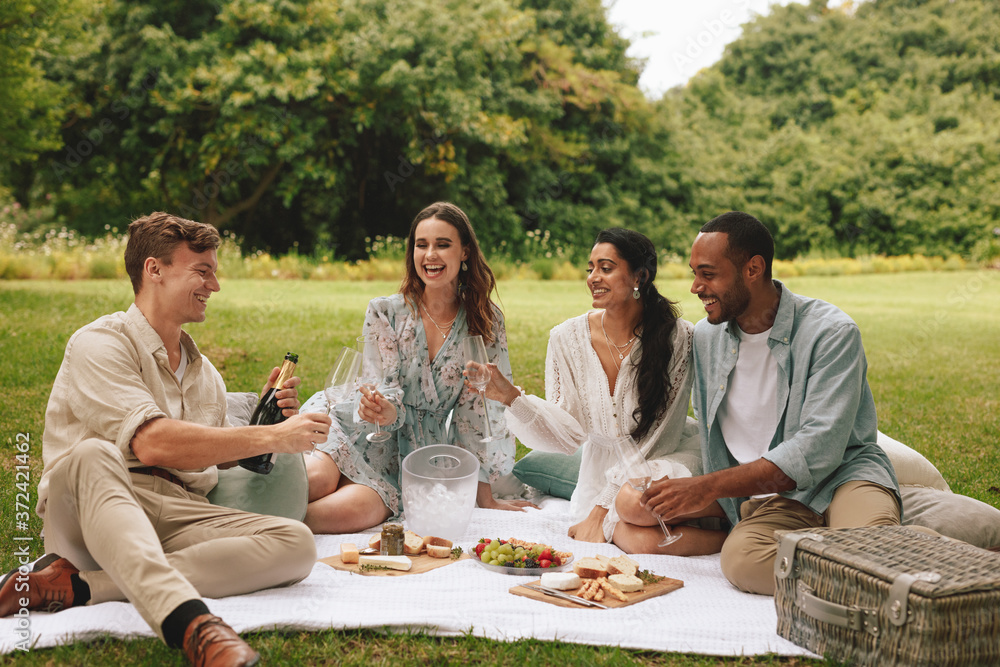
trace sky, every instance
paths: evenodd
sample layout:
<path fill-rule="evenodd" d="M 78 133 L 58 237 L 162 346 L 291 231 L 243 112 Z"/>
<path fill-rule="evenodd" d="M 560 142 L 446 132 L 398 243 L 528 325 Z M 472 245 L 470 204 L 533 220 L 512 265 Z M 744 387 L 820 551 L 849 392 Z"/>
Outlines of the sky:
<path fill-rule="evenodd" d="M 672 87 L 683 84 L 701 69 L 714 63 L 722 56 L 725 45 L 740 36 L 742 24 L 748 21 L 756 14 L 768 14 L 770 5 L 804 0 L 650 0 L 603 0 L 609 11 L 609 20 L 632 44 L 628 56 L 648 58 L 639 86 L 651 97 L 657 98 Z"/>

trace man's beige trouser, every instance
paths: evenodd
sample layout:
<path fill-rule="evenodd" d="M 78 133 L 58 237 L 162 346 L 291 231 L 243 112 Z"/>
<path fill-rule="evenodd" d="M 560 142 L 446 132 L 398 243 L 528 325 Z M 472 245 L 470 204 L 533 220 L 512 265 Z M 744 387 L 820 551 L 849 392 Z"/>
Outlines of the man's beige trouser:
<path fill-rule="evenodd" d="M 775 586 L 774 565 L 777 549 L 776 531 L 823 527 L 841 528 L 892 525 L 900 525 L 900 507 L 895 495 L 883 487 L 870 482 L 854 481 L 845 483 L 836 489 L 830 507 L 820 516 L 800 502 L 779 496 L 748 499 L 740 508 L 741 519 L 724 542 L 721 554 L 721 565 L 723 573 L 732 584 L 743 591 L 774 596 Z"/>
<path fill-rule="evenodd" d="M 165 479 L 128 472 L 123 456 L 114 444 L 94 438 L 80 443 L 52 469 L 44 519 L 45 551 L 60 554 L 81 570 L 80 578 L 90 586 L 91 604 L 128 599 L 162 640 L 162 621 L 184 601 L 205 597 L 216 598 L 294 583 L 308 576 L 316 559 L 315 542 L 310 530 L 301 522 L 219 507 Z"/>

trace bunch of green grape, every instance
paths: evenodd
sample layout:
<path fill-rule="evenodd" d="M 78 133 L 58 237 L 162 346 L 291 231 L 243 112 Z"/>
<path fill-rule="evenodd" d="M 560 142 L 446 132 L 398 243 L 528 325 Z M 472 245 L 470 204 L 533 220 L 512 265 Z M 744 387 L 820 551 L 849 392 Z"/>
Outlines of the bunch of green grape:
<path fill-rule="evenodd" d="M 503 540 L 482 538 L 473 550 L 483 563 L 490 565 L 521 568 L 547 568 L 556 566 L 560 563 L 557 558 L 553 558 L 550 548 L 540 545 L 528 548 L 518 545 L 513 545 Z"/>

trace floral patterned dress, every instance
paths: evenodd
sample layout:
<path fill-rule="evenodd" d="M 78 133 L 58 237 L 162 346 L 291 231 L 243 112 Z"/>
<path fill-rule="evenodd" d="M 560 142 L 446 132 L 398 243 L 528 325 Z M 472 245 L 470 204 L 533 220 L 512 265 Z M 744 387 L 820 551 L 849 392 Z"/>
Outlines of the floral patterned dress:
<path fill-rule="evenodd" d="M 450 444 L 464 448 L 477 456 L 481 464 L 479 480 L 491 484 L 513 469 L 515 451 L 514 438 L 507 430 L 503 418 L 503 406 L 489 400 L 492 432 L 505 437 L 488 443 L 479 442 L 484 433 L 483 402 L 477 393 L 465 387 L 462 374 L 465 364 L 461 340 L 469 334 L 464 307 L 460 309 L 451 330 L 434 360 L 430 362 L 426 335 L 421 318 L 401 294 L 373 299 L 369 304 L 362 333 L 377 336 L 385 370 L 385 379 L 378 389 L 397 409 L 395 423 L 380 427 L 393 435 L 383 443 L 370 443 L 364 437 L 376 427 L 357 416 L 360 394 L 356 391 L 351 401 L 335 405 L 334 422 L 327 441 L 317 448 L 330 454 L 344 475 L 353 481 L 374 488 L 395 516 L 401 513 L 401 468 L 403 459 L 415 449 L 432 444 Z M 488 357 L 508 379 L 512 378 L 502 313 L 494 307 L 493 343 L 487 346 Z M 318 392 L 303 405 L 302 412 L 326 412 L 327 404 L 324 392 Z"/>

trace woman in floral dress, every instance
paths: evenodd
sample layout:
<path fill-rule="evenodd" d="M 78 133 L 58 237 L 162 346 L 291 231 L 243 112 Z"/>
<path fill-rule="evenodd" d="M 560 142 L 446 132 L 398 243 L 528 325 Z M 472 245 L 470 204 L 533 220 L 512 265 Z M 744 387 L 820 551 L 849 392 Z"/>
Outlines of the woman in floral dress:
<path fill-rule="evenodd" d="M 378 391 L 335 406 L 335 420 L 328 440 L 317 449 L 324 453 L 308 458 L 309 502 L 305 522 L 316 533 L 349 533 L 367 529 L 401 513 L 401 464 L 406 455 L 422 446 L 447 442 L 473 452 L 481 463 L 477 501 L 478 507 L 519 511 L 530 502 L 495 500 L 490 485 L 511 471 L 514 463 L 514 437 L 507 432 L 498 405 L 491 412 L 491 429 L 504 437 L 483 443 L 484 402 L 463 384 L 463 337 L 481 334 L 490 359 L 508 379 L 511 375 L 502 311 L 489 299 L 496 285 L 466 214 L 454 204 L 439 202 L 424 209 L 414 218 L 407 241 L 406 272 L 399 293 L 370 301 L 362 333 L 377 336 L 386 376 Z M 326 411 L 326 397 L 320 391 L 303 406 L 302 411 Z M 393 436 L 381 443 L 368 442 L 364 436 L 374 430 L 376 422 Z"/>

